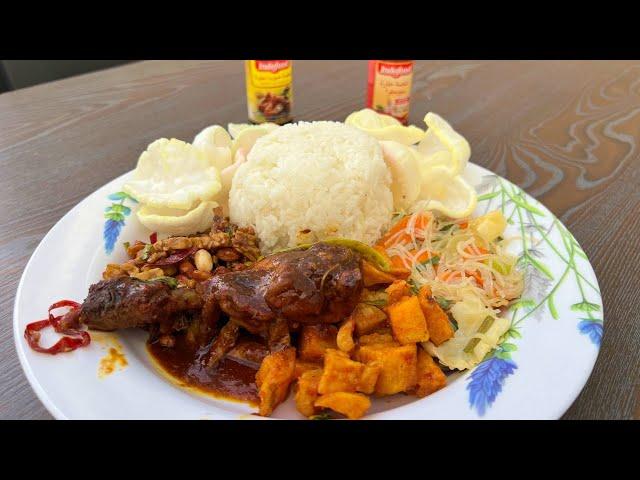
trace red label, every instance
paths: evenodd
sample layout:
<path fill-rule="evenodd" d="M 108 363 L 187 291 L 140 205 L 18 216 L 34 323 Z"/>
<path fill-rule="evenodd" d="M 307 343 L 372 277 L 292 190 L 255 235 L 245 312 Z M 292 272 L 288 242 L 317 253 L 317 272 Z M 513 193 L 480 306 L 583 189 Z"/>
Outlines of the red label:
<path fill-rule="evenodd" d="M 378 73 L 381 75 L 389 76 L 393 78 L 397 78 L 408 75 L 412 73 L 413 63 L 399 64 L 392 64 L 378 63 Z"/>
<path fill-rule="evenodd" d="M 256 67 L 258 71 L 270 72 L 275 73 L 288 68 L 290 63 L 288 60 L 256 60 Z"/>

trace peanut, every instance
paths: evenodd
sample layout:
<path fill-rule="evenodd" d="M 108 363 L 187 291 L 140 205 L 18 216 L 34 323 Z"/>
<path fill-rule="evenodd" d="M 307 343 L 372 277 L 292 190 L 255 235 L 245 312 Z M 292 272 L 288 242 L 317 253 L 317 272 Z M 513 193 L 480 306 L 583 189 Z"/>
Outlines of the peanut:
<path fill-rule="evenodd" d="M 211 255 L 208 251 L 204 249 L 200 249 L 195 253 L 194 257 L 194 261 L 196 269 L 202 272 L 211 272 L 213 268 L 213 260 Z"/>

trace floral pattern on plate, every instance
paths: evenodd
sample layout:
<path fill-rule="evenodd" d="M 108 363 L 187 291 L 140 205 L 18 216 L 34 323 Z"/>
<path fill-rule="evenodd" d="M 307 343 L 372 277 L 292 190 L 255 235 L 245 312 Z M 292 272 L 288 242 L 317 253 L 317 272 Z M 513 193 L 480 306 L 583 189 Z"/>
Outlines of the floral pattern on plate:
<path fill-rule="evenodd" d="M 483 417 L 506 385 L 506 379 L 519 368 L 511 355 L 518 350 L 516 341 L 523 337 L 520 331 L 523 320 L 540 316 L 545 308 L 553 319 L 576 317 L 570 312 L 580 312 L 583 316 L 579 317 L 578 332 L 587 336 L 596 347 L 600 346 L 603 330 L 600 289 L 581 273 L 577 264 L 577 258 L 588 260 L 586 255 L 571 233 L 564 227 L 560 221 L 518 187 L 496 175 L 485 175 L 478 188 L 478 205 L 486 212 L 496 209 L 500 209 L 510 225 L 518 229 L 518 267 L 524 271 L 524 290 L 520 299 L 511 304 L 505 314 L 511 318 L 511 325 L 498 346 L 468 375 L 469 406 Z M 574 281 L 579 295 L 571 306 L 569 312 L 559 312 L 556 306 L 556 295 L 565 281 Z M 561 276 L 554 275 L 549 267 L 549 262 L 560 262 L 563 266 Z M 559 234 L 561 240 L 560 245 L 550 239 L 553 232 Z"/>

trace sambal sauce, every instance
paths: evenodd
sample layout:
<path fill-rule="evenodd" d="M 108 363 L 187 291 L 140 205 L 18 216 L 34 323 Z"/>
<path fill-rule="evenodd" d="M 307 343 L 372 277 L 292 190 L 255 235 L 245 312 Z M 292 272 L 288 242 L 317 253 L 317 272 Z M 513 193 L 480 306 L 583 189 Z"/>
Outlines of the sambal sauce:
<path fill-rule="evenodd" d="M 269 353 L 261 338 L 248 335 L 242 336 L 234 348 L 217 366 L 212 372 L 208 371 L 204 363 L 210 345 L 197 347 L 187 342 L 184 335 L 178 335 L 172 348 L 163 347 L 158 342 L 146 344 L 150 354 L 159 366 L 174 379 L 188 387 L 195 389 L 207 395 L 240 401 L 255 405 L 259 404 L 258 390 L 254 381 L 262 359 Z"/>

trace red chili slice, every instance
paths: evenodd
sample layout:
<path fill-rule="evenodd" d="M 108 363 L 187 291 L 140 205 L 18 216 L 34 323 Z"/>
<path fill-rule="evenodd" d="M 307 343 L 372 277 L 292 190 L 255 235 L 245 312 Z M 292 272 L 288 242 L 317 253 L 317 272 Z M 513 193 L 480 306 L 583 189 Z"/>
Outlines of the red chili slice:
<path fill-rule="evenodd" d="M 157 241 L 157 232 L 152 232 L 154 233 L 150 234 L 150 242 L 151 244 L 155 244 Z"/>
<path fill-rule="evenodd" d="M 88 332 L 71 328 L 64 329 L 60 326 L 60 322 L 64 315 L 54 316 L 51 312 L 52 310 L 63 307 L 70 307 L 70 312 L 80 307 L 79 303 L 69 300 L 62 300 L 51 305 L 48 310 L 49 318 L 30 323 L 26 326 L 24 335 L 27 342 L 32 349 L 39 352 L 55 355 L 55 354 L 67 352 L 89 345 L 91 339 Z M 44 348 L 39 345 L 41 335 L 39 331 L 51 325 L 56 332 L 65 335 L 57 342 L 52 346 L 48 348 Z"/>
<path fill-rule="evenodd" d="M 156 267 L 173 265 L 180 262 L 196 252 L 198 248 L 194 247 L 189 249 L 180 250 L 165 258 L 159 260 L 150 265 Z"/>

